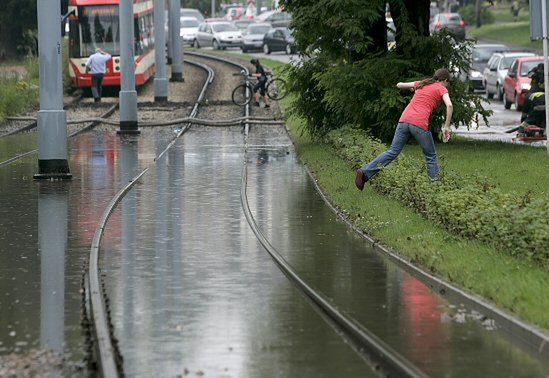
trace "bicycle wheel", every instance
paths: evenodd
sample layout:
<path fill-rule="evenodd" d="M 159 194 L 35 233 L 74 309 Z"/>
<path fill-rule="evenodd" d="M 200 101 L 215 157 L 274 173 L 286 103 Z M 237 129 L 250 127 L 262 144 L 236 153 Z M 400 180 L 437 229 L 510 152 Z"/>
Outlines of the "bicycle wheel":
<path fill-rule="evenodd" d="M 287 86 L 286 82 L 282 79 L 280 78 L 274 78 L 268 83 L 267 88 L 267 96 L 273 100 L 280 100 L 284 98 L 287 94 L 288 93 Z"/>
<path fill-rule="evenodd" d="M 232 100 L 236 105 L 240 106 L 244 106 L 248 104 L 251 100 L 253 92 L 253 88 L 248 84 L 240 84 L 233 90 L 232 95 Z M 246 90 L 249 89 L 248 91 Z"/>

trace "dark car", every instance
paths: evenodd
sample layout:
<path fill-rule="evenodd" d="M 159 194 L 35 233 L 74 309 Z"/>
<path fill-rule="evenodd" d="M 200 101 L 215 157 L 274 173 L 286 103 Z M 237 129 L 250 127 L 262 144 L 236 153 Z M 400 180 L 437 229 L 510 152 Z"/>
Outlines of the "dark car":
<path fill-rule="evenodd" d="M 438 32 L 444 29 L 447 29 L 454 33 L 457 38 L 464 39 L 465 37 L 465 26 L 464 22 L 461 17 L 458 13 L 439 13 L 434 16 L 429 26 L 430 33 L 433 34 Z"/>
<path fill-rule="evenodd" d="M 263 51 L 266 55 L 276 51 L 284 51 L 288 54 L 293 54 L 296 52 L 295 45 L 294 46 L 295 41 L 288 28 L 275 28 L 266 33 L 263 40 Z"/>
<path fill-rule="evenodd" d="M 502 44 L 477 44 L 473 47 L 471 59 L 471 68 L 462 79 L 469 83 L 470 90 L 475 91 L 485 91 L 483 70 L 494 53 L 506 52 L 510 49 L 507 46 Z"/>

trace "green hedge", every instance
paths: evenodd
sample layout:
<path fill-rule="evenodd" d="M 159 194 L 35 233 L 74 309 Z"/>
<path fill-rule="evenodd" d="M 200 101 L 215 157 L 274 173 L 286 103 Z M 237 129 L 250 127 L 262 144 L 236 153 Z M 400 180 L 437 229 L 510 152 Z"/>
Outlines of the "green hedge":
<path fill-rule="evenodd" d="M 443 160 L 441 166 L 441 181 L 431 182 L 428 178 L 424 161 L 401 154 L 398 159 L 369 182 L 376 190 L 395 199 L 419 212 L 428 219 L 434 221 L 457 235 L 467 238 L 480 240 L 516 257 L 525 258 L 540 264 L 545 269 L 549 269 L 549 202 L 543 199 L 536 199 L 527 194 L 521 196 L 502 193 L 493 183 L 470 176 L 464 176 L 446 169 Z M 368 135 L 363 131 L 356 128 L 347 127 L 327 133 L 326 140 L 340 156 L 356 168 L 371 160 L 386 149 L 386 145 Z"/>

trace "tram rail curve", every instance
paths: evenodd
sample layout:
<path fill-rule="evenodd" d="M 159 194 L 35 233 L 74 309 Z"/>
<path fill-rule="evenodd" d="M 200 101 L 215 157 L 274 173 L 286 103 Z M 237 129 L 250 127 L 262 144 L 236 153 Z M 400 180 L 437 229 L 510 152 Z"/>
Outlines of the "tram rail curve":
<path fill-rule="evenodd" d="M 328 324 L 337 330 L 341 331 L 340 335 L 351 344 L 354 350 L 364 359 L 364 350 L 371 365 L 380 375 L 385 376 L 426 377 L 423 372 L 348 315 L 334 305 L 319 291 L 305 282 L 282 256 L 270 243 L 260 230 L 249 207 L 247 196 L 247 173 L 248 151 L 247 142 L 251 124 L 245 121 L 244 128 L 244 157 L 241 180 L 241 190 L 240 195 L 242 208 L 248 223 L 258 240 L 281 271 L 299 291 Z M 193 52 L 187 52 L 188 55 L 215 60 L 236 66 L 247 71 L 247 67 L 233 61 L 216 56 Z M 246 104 L 243 117 L 250 117 L 250 104 Z"/>
<path fill-rule="evenodd" d="M 123 362 L 122 356 L 118 348 L 118 344 L 114 334 L 114 330 L 110 318 L 109 301 L 106 295 L 106 291 L 101 278 L 101 271 L 99 267 L 100 246 L 102 237 L 109 219 L 116 207 L 124 197 L 158 160 L 162 158 L 166 153 L 190 127 L 192 123 L 187 123 L 157 156 L 153 160 L 150 165 L 135 176 L 122 188 L 113 197 L 101 216 L 99 224 L 95 230 L 91 246 L 87 271 L 83 280 L 84 285 L 83 292 L 85 315 L 88 319 L 86 323 L 91 326 L 91 335 L 95 341 L 93 349 L 95 353 L 98 371 L 105 377 L 118 377 L 124 375 Z M 203 64 L 186 60 L 185 62 L 196 66 L 205 70 L 208 74 L 199 96 L 188 118 L 196 117 L 200 105 L 210 84 L 214 81 L 215 73 L 211 68 Z"/>

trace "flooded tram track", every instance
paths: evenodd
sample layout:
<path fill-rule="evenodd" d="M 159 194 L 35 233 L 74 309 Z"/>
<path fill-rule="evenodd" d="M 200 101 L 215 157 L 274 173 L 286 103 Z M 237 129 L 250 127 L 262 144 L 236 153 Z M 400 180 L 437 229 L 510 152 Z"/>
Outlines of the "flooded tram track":
<path fill-rule="evenodd" d="M 399 376 L 427 376 L 420 368 L 394 349 L 352 316 L 336 306 L 337 296 L 330 296 L 306 282 L 284 258 L 264 235 L 253 216 L 248 203 L 247 193 L 249 160 L 248 153 L 249 148 L 248 139 L 251 125 L 246 124 L 244 135 L 244 162 L 242 170 L 241 199 L 242 207 L 248 222 L 258 240 L 276 264 L 288 278 L 306 297 L 325 320 L 360 354 L 366 354 L 366 359 L 372 367 L 382 375 Z M 365 234 L 358 232 L 380 253 L 388 256 L 390 260 L 438 294 L 454 303 L 468 307 L 473 320 L 480 327 L 501 329 L 498 336 L 529 354 L 541 363 L 549 351 L 544 347 L 549 340 L 546 333 L 502 311 L 478 297 L 439 279 L 406 261 L 374 242 Z M 335 209 L 316 182 L 310 171 L 305 167 L 307 173 L 323 201 L 342 218 L 342 214 Z M 351 227 L 355 232 L 357 227 Z"/>
<path fill-rule="evenodd" d="M 249 161 L 248 150 L 248 140 L 251 124 L 246 122 L 244 126 L 244 158 L 241 177 L 240 199 L 243 212 L 250 227 L 260 243 L 268 253 L 276 265 L 282 272 L 295 286 L 324 321 L 330 325 L 372 369 L 382 376 L 426 377 L 423 372 L 385 343 L 373 333 L 362 326 L 354 319 L 340 310 L 333 304 L 319 291 L 307 283 L 272 245 L 259 228 L 250 209 L 247 196 L 248 174 L 248 165 Z M 190 55 L 234 65 L 247 71 L 246 67 L 238 63 L 223 58 L 193 52 Z M 244 107 L 244 117 L 250 117 L 250 103 Z"/>
<path fill-rule="evenodd" d="M 372 369 L 378 376 L 427 376 L 423 371 L 355 318 L 336 306 L 334 300 L 305 280 L 282 255 L 261 230 L 249 206 L 247 189 L 249 161 L 248 150 L 255 147 L 249 145 L 250 123 L 243 121 L 243 142 L 244 160 L 241 173 L 240 198 L 242 209 L 249 226 L 259 242 L 269 254 L 275 264 L 304 297 L 311 306 L 328 325 L 333 328 Z M 116 330 L 110 318 L 109 300 L 105 286 L 109 284 L 103 280 L 99 263 L 99 259 L 101 239 L 106 231 L 109 218 L 126 194 L 130 192 L 136 183 L 143 178 L 152 166 L 157 163 L 191 126 L 190 122 L 177 131 L 177 136 L 154 158 L 152 163 L 129 181 L 113 198 L 106 209 L 96 230 L 90 252 L 90 257 L 84 292 L 87 299 L 87 312 L 93 320 L 93 327 L 98 350 L 98 363 L 103 374 L 107 376 L 117 376 L 124 373 L 122 358 L 115 335 Z M 205 64 L 189 61 L 188 63 L 198 65 L 207 70 L 209 75 L 207 80 L 189 118 L 197 117 L 199 110 L 199 106 L 205 102 L 205 93 L 208 87 L 213 81 L 214 71 Z M 196 53 L 188 53 L 188 55 L 213 60 L 247 70 L 247 68 L 237 63 L 222 58 Z M 250 117 L 249 105 L 243 109 L 244 121 Z M 227 106 L 220 99 L 211 101 L 210 106 L 215 103 L 220 106 Z M 165 121 L 165 126 L 173 124 Z M 232 112 L 238 112 L 233 107 Z"/>
<path fill-rule="evenodd" d="M 97 368 L 104 377 L 116 377 L 124 375 L 123 358 L 118 346 L 110 316 L 109 302 L 99 266 L 99 260 L 101 240 L 107 226 L 107 222 L 117 206 L 127 194 L 149 170 L 150 165 L 135 176 L 122 188 L 116 194 L 112 199 L 105 210 L 95 231 L 90 251 L 88 268 L 83 279 L 84 287 L 82 293 L 84 304 L 85 324 L 91 327 L 89 331 L 95 341 L 95 347 L 90 348 L 97 354 L 94 359 L 98 364 Z M 206 71 L 207 77 L 197 100 L 188 118 L 196 117 L 200 105 L 203 100 L 208 87 L 214 79 L 215 75 L 212 69 L 205 65 L 189 61 L 184 61 Z M 166 153 L 189 128 L 191 124 L 187 123 L 178 131 L 176 135 L 168 144 L 153 160 L 151 165 L 153 165 L 166 154 Z"/>

